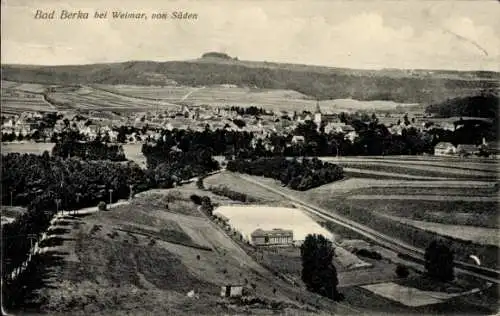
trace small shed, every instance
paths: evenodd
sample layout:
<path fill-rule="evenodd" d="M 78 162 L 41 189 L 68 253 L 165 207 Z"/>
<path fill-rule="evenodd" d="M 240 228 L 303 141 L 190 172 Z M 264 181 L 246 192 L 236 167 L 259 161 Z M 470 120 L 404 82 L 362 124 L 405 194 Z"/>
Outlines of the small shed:
<path fill-rule="evenodd" d="M 242 297 L 243 293 L 243 286 L 241 285 L 225 285 L 221 287 L 221 297 Z"/>

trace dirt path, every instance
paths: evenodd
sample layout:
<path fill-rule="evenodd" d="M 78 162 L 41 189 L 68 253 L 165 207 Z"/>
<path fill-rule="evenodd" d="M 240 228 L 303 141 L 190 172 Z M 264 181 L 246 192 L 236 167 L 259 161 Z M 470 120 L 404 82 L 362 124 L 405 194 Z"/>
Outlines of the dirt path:
<path fill-rule="evenodd" d="M 185 100 L 192 94 L 197 91 L 206 88 L 204 87 L 199 87 L 201 88 L 196 88 L 190 91 L 180 99 L 180 101 L 184 101 Z"/>

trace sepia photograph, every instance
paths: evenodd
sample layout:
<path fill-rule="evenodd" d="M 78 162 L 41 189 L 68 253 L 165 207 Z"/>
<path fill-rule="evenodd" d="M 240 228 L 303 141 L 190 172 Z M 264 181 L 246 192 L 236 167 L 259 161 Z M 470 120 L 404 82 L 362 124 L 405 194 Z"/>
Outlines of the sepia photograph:
<path fill-rule="evenodd" d="M 1 0 L 1 315 L 500 315 L 499 131 L 500 53 L 500 0 L 429 1 L 369 0 Z"/>

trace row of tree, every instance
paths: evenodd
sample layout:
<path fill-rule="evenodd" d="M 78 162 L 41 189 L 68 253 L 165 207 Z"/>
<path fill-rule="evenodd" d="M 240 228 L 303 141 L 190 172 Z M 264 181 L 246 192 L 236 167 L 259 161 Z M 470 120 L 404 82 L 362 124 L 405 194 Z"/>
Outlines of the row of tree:
<path fill-rule="evenodd" d="M 248 107 L 231 106 L 229 109 L 234 112 L 235 112 L 240 115 L 251 115 L 253 116 L 266 115 L 268 112 L 261 107 L 252 106 Z"/>
<path fill-rule="evenodd" d="M 324 162 L 316 158 L 299 160 L 295 159 L 289 159 L 281 157 L 275 157 L 271 158 L 258 158 L 254 160 L 244 159 L 238 159 L 229 161 L 226 168 L 231 171 L 272 178 L 281 181 L 282 184 L 291 188 L 291 189 L 303 191 L 312 188 L 338 180 L 343 179 L 343 171 L 342 167 L 326 162 Z"/>
<path fill-rule="evenodd" d="M 66 139 L 61 142 L 56 143 L 52 150 L 52 155 L 62 157 L 78 157 L 87 160 L 99 160 L 122 161 L 127 161 L 122 146 L 110 144 L 97 140 L 86 142 L 75 141 L 74 139 Z"/>

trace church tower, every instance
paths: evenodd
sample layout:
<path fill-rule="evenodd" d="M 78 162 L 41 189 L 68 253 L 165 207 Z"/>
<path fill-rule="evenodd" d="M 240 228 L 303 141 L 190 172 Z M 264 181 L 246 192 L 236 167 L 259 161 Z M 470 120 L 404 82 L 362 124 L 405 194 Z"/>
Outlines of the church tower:
<path fill-rule="evenodd" d="M 322 115 L 321 110 L 319 104 L 319 100 L 317 100 L 316 106 L 316 110 L 314 114 L 314 123 L 317 125 L 318 129 L 321 127 L 322 121 Z"/>

